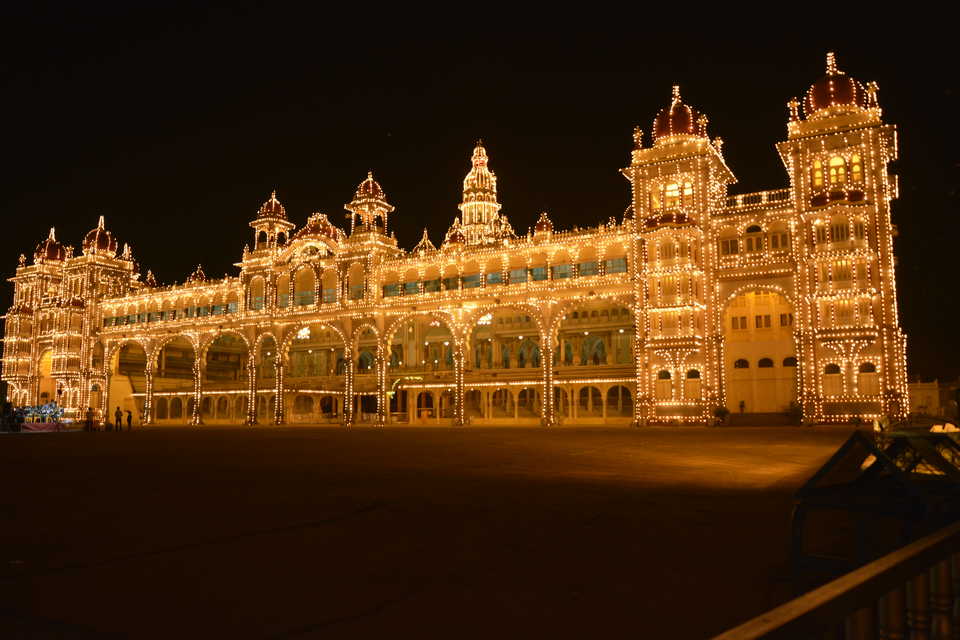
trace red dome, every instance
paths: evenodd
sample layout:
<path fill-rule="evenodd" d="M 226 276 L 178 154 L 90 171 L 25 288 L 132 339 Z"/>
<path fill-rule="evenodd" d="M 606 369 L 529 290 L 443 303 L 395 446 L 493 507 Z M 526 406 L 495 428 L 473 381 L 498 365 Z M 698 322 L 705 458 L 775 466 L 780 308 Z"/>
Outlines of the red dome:
<path fill-rule="evenodd" d="M 546 212 L 542 212 L 539 218 L 534 227 L 534 232 L 553 232 L 553 225 L 548 216 Z"/>
<path fill-rule="evenodd" d="M 299 230 L 294 234 L 293 238 L 296 239 L 310 235 L 315 235 L 324 236 L 335 241 L 339 241 L 344 233 L 330 222 L 326 215 L 318 212 L 316 212 L 309 217 L 306 225 Z"/>
<path fill-rule="evenodd" d="M 98 226 L 87 233 L 84 239 L 82 247 L 84 254 L 107 254 L 111 256 L 115 256 L 118 244 L 116 239 L 111 232 L 105 229 L 104 222 L 104 217 L 100 215 Z"/>
<path fill-rule="evenodd" d="M 281 203 L 276 199 L 276 191 L 274 190 L 271 195 L 270 199 L 263 203 L 258 212 L 258 218 L 277 218 L 285 220 L 287 219 L 285 209 Z"/>
<path fill-rule="evenodd" d="M 372 172 L 368 172 L 368 177 L 359 184 L 355 194 L 354 200 L 360 200 L 366 198 L 372 198 L 380 200 L 386 199 L 384 193 L 381 187 L 377 181 L 373 179 Z"/>
<path fill-rule="evenodd" d="M 845 107 L 866 108 L 867 101 L 866 90 L 857 80 L 838 70 L 833 53 L 827 53 L 827 74 L 810 87 L 804 100 L 804 111 L 807 118 L 824 109 L 835 107 Z"/>
<path fill-rule="evenodd" d="M 51 228 L 47 239 L 37 245 L 34 255 L 35 263 L 41 263 L 49 261 L 62 261 L 66 259 L 66 250 L 61 243 L 56 240 L 54 228 Z"/>
<path fill-rule="evenodd" d="M 683 104 L 680 98 L 679 87 L 675 85 L 673 89 L 673 95 L 671 104 L 659 112 L 653 123 L 652 136 L 655 143 L 662 138 L 679 135 L 706 137 L 706 117 L 688 105 Z"/>

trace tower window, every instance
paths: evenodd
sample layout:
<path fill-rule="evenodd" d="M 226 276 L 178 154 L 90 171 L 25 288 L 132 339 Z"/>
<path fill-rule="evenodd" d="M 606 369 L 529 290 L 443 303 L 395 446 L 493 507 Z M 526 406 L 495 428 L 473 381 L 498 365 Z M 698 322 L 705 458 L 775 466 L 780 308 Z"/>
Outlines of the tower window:
<path fill-rule="evenodd" d="M 812 183 L 815 188 L 824 186 L 824 178 L 823 165 L 820 160 L 815 160 L 813 166 Z"/>
<path fill-rule="evenodd" d="M 860 155 L 854 154 L 851 158 L 851 181 L 855 183 L 861 183 L 863 178 L 862 161 Z"/>
<path fill-rule="evenodd" d="M 721 255 L 733 255 L 739 253 L 739 242 L 737 238 L 722 239 L 720 242 Z"/>
<path fill-rule="evenodd" d="M 745 359 L 737 359 L 734 363 L 734 368 L 743 369 L 749 368 L 749 362 Z"/>
<path fill-rule="evenodd" d="M 841 220 L 832 224 L 831 231 L 832 241 L 835 242 L 844 241 L 849 239 L 849 226 L 846 220 Z"/>
<path fill-rule="evenodd" d="M 758 361 L 758 368 L 773 368 L 774 366 L 773 360 L 769 358 L 763 358 Z"/>
<path fill-rule="evenodd" d="M 679 206 L 680 202 L 680 185 L 677 183 L 670 183 L 666 185 L 664 193 L 664 208 L 669 208 Z"/>
<path fill-rule="evenodd" d="M 838 185 L 846 182 L 846 164 L 844 159 L 839 156 L 835 156 L 829 160 L 829 179 L 831 185 Z"/>
<path fill-rule="evenodd" d="M 693 204 L 693 186 L 691 182 L 684 182 L 683 185 L 682 192 L 683 206 L 688 207 Z"/>

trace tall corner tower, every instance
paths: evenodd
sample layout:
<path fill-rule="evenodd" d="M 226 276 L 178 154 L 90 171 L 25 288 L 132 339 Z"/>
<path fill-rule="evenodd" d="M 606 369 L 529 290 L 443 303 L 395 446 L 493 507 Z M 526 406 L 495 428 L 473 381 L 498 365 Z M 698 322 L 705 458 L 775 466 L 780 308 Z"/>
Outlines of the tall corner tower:
<path fill-rule="evenodd" d="M 644 149 L 642 131 L 635 129 L 631 165 L 622 171 L 631 184 L 636 235 L 632 252 L 636 302 L 636 354 L 638 375 L 635 414 L 637 422 L 707 419 L 721 385 L 718 372 L 719 331 L 709 310 L 716 302 L 712 297 L 713 245 L 705 240 L 711 213 L 722 207 L 728 185 L 736 181 L 721 155 L 719 140 L 712 143 L 707 134 L 707 117 L 682 101 L 678 86 L 674 86 L 670 104 L 661 110 L 653 122 L 652 146 Z"/>
<path fill-rule="evenodd" d="M 801 363 L 800 396 L 807 421 L 845 421 L 861 416 L 904 417 L 908 409 L 905 342 L 898 319 L 893 248 L 895 229 L 891 220 L 891 201 L 897 197 L 897 177 L 888 173 L 888 164 L 897 158 L 896 128 L 882 121 L 876 82 L 864 85 L 839 69 L 833 53 L 827 53 L 826 74 L 809 88 L 802 102 L 795 98 L 789 102 L 788 139 L 776 145 L 789 174 L 798 218 L 796 227 L 798 308 L 798 349 Z"/>

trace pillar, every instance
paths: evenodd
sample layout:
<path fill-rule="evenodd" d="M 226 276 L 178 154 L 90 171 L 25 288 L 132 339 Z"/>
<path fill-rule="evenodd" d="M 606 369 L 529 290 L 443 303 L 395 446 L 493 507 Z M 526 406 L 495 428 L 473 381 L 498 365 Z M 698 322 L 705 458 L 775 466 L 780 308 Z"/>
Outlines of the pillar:
<path fill-rule="evenodd" d="M 257 385 L 255 356 L 251 353 L 248 358 L 247 367 L 248 388 L 247 409 L 247 414 L 245 424 L 250 425 L 257 424 Z"/>
<path fill-rule="evenodd" d="M 285 423 L 284 381 L 284 371 L 285 367 L 279 354 L 275 362 L 275 403 L 273 421 L 273 425 L 280 425 Z"/>
<path fill-rule="evenodd" d="M 154 424 L 154 416 L 153 399 L 154 387 L 153 380 L 154 372 L 149 359 L 145 371 L 145 392 L 143 408 L 141 418 L 141 425 L 148 426 Z"/>
<path fill-rule="evenodd" d="M 344 397 L 343 426 L 352 426 L 354 422 L 354 379 L 355 363 L 351 348 L 345 345 L 344 352 L 344 364 L 345 368 L 344 373 L 345 386 L 344 391 Z"/>
<path fill-rule="evenodd" d="M 542 372 L 543 380 L 541 411 L 542 415 L 541 420 L 542 426 L 556 426 L 556 418 L 554 408 L 554 397 L 553 393 L 554 385 L 553 331 L 548 328 L 547 332 L 542 334 L 540 339 Z"/>
<path fill-rule="evenodd" d="M 384 356 L 384 350 L 379 344 L 375 358 L 377 414 L 375 426 L 384 426 L 387 421 L 387 417 L 389 413 L 389 402 L 387 396 L 387 362 Z"/>
<path fill-rule="evenodd" d="M 465 377 L 464 373 L 465 363 L 465 350 L 466 346 L 463 340 L 454 339 L 453 364 L 454 362 L 453 426 L 463 426 L 466 424 L 465 409 Z"/>
<path fill-rule="evenodd" d="M 202 370 L 198 356 L 194 361 L 192 368 L 194 388 L 193 394 L 194 404 L 193 410 L 190 418 L 189 423 L 194 426 L 202 424 L 201 412 L 202 392 Z"/>

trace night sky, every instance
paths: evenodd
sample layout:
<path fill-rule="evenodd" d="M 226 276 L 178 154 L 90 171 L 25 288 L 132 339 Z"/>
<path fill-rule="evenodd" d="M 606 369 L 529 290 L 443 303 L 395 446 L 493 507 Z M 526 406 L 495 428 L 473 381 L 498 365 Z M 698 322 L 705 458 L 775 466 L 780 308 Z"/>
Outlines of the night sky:
<path fill-rule="evenodd" d="M 667 29 L 670 39 L 615 15 L 552 24 L 504 14 L 495 20 L 456 18 L 441 26 L 434 16 L 388 13 L 367 5 L 294 14 L 241 3 L 229 8 L 155 2 L 5 6 L 0 51 L 3 123 L 0 213 L 5 223 L 4 271 L 12 276 L 21 251 L 29 256 L 53 224 L 61 241 L 77 246 L 101 213 L 121 242 L 129 242 L 143 270 L 152 269 L 161 283 L 182 282 L 200 261 L 210 277 L 236 273 L 244 244 L 253 241 L 248 223 L 274 187 L 293 222 L 301 225 L 312 211 L 321 211 L 343 226 L 343 205 L 371 169 L 397 210 L 390 218 L 402 246 L 412 248 L 426 224 L 436 245 L 455 216 L 474 141 L 483 138 L 497 176 L 503 210 L 520 234 L 546 209 L 558 227 L 592 224 L 622 215 L 629 202 L 628 183 L 617 171 L 627 164 L 634 124 L 649 132 L 653 117 L 669 100 L 671 84 L 679 83 L 684 100 L 710 115 L 710 134 L 723 136 L 725 157 L 738 179 L 731 194 L 786 187 L 788 180 L 773 145 L 786 136 L 786 102 L 823 75 L 825 51 L 836 50 L 840 68 L 862 81 L 878 81 L 885 120 L 899 126 L 901 158 L 891 169 L 901 180 L 901 199 L 894 204 L 899 291 L 911 376 L 950 378 L 960 375 L 957 294 L 958 234 L 957 77 L 951 41 L 926 30 L 916 44 L 895 31 L 824 29 L 791 36 L 776 28 L 690 32 Z M 13 285 L 6 285 L 0 304 L 9 307 Z"/>

